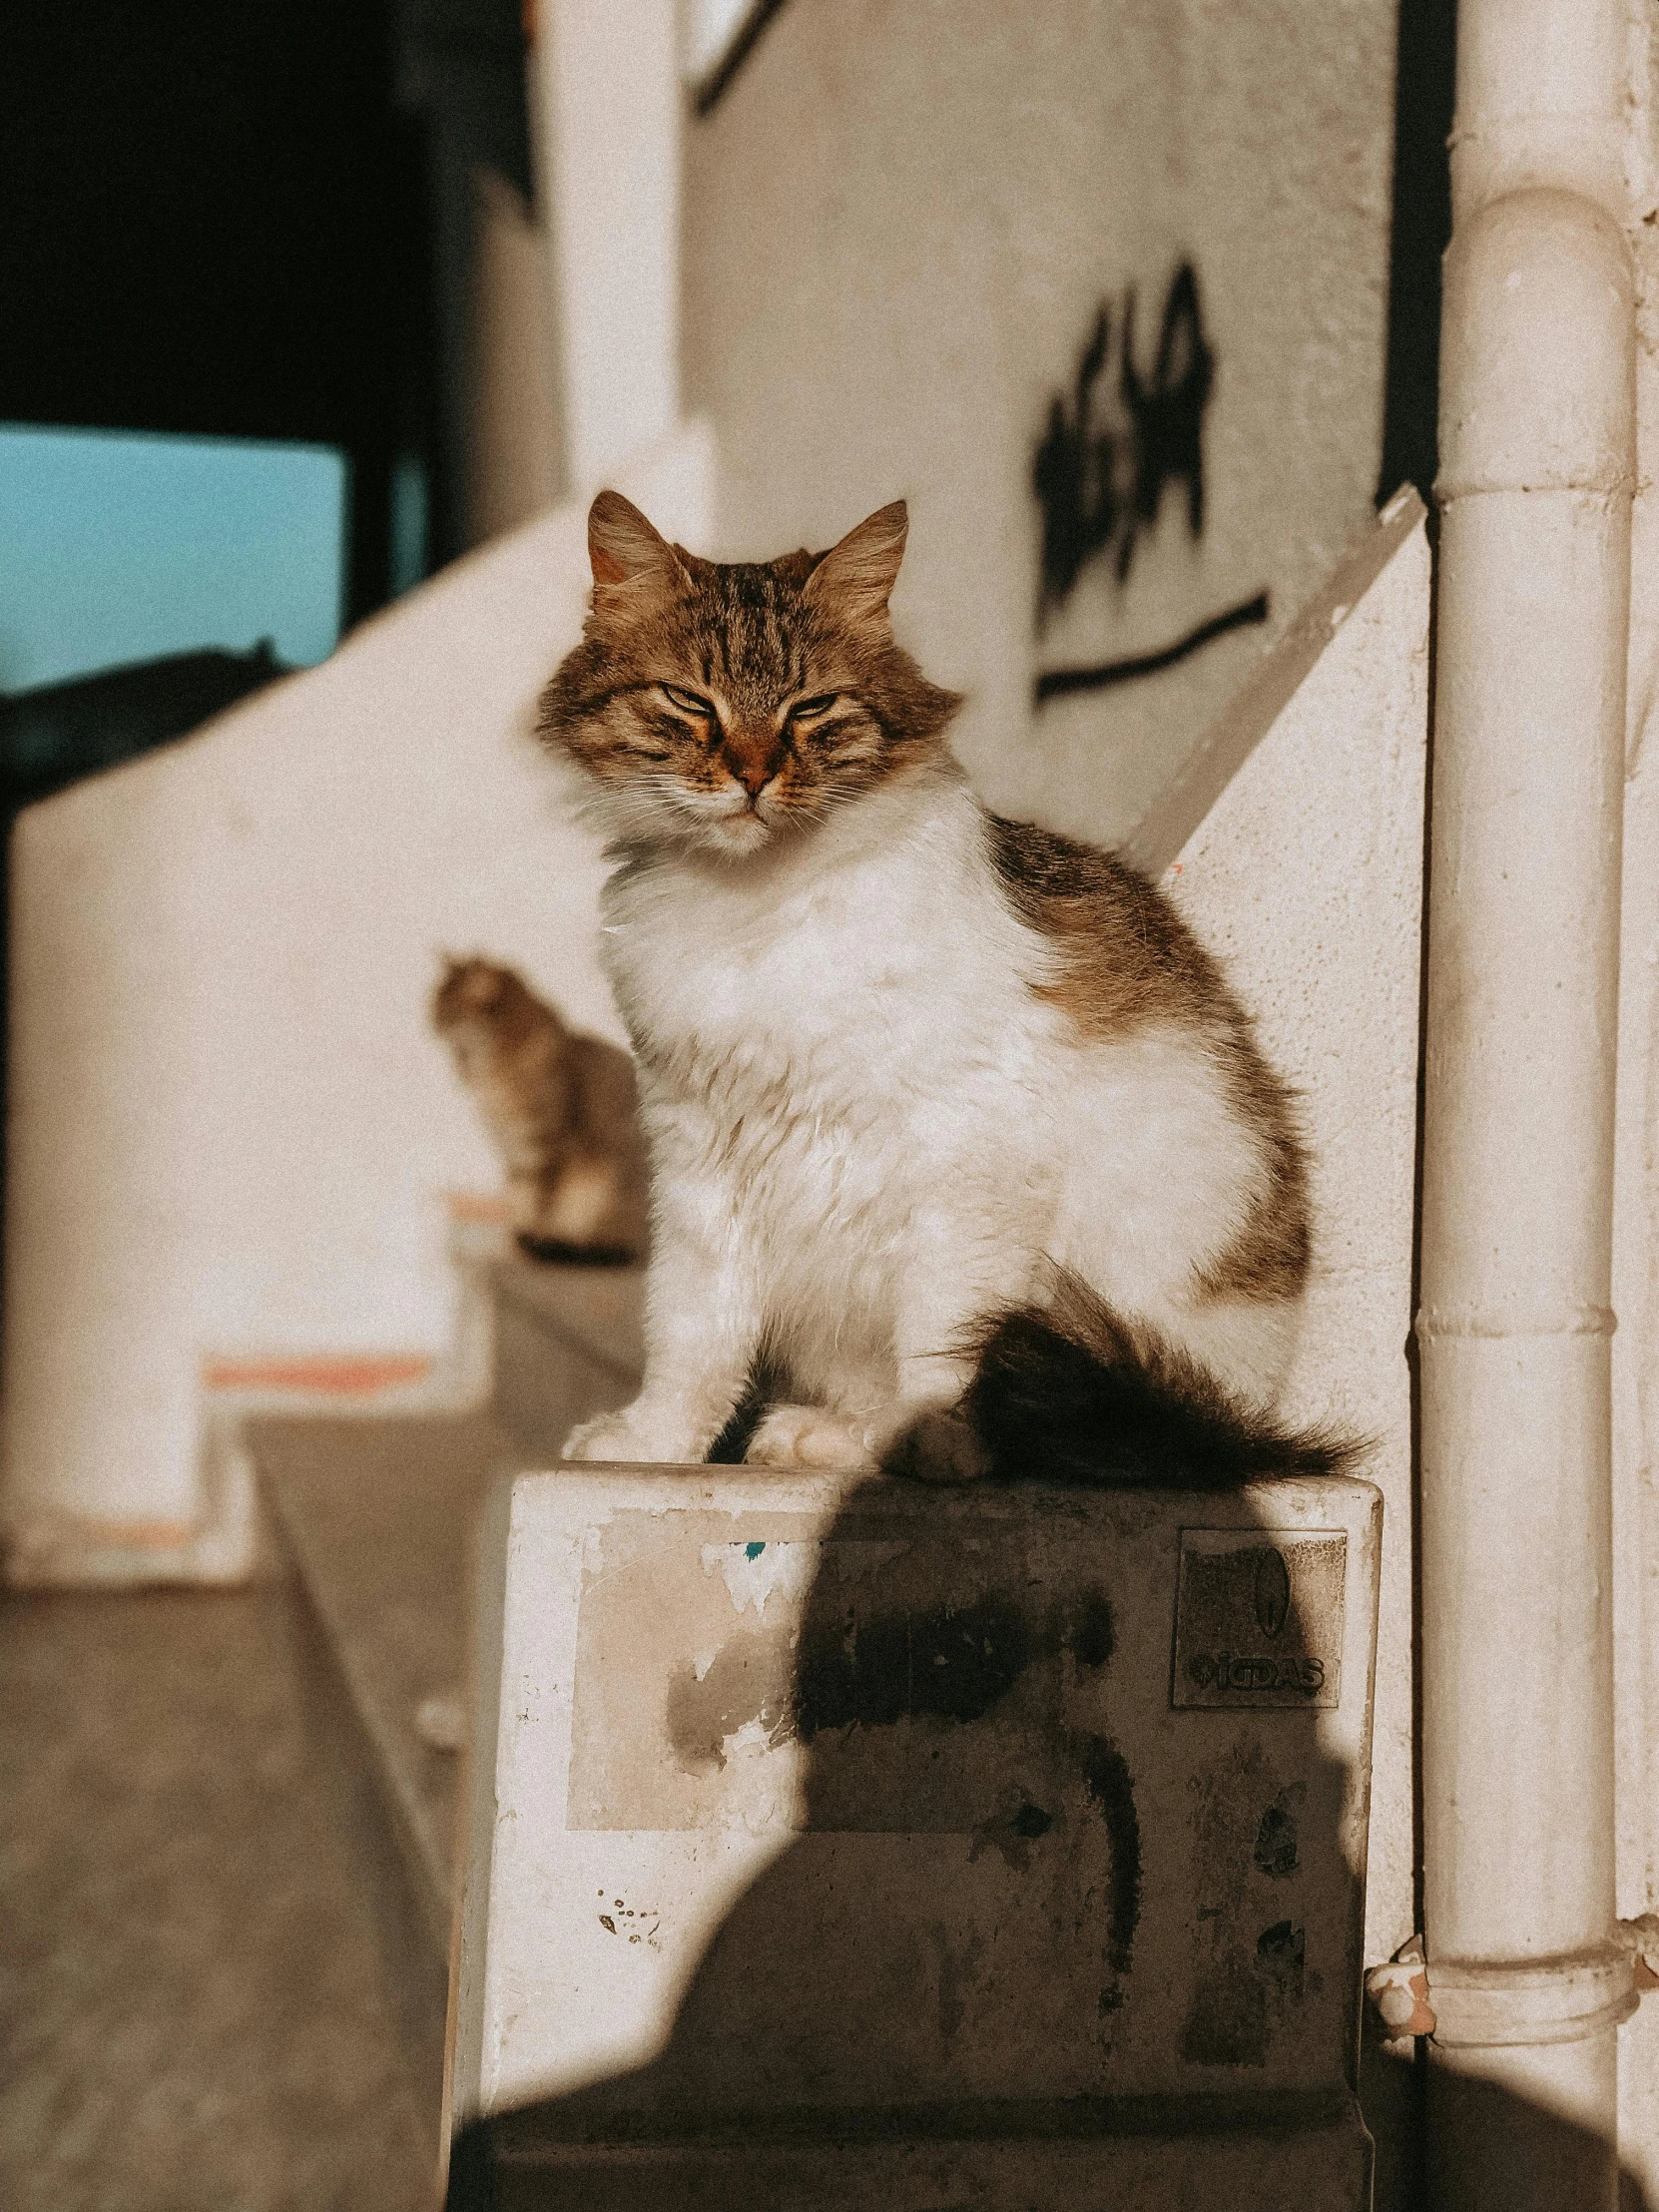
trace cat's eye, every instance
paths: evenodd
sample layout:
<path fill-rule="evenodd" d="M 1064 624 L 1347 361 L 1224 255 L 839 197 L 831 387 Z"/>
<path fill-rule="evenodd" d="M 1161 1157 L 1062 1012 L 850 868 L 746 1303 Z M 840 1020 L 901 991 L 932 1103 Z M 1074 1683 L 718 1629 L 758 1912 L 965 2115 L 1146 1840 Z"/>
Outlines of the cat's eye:
<path fill-rule="evenodd" d="M 789 712 L 789 720 L 796 721 L 815 720 L 824 716 L 836 705 L 838 694 L 824 694 L 795 702 Z"/>
<path fill-rule="evenodd" d="M 667 683 L 661 683 L 658 688 L 673 707 L 685 714 L 708 722 L 714 719 L 713 705 L 706 699 Z"/>

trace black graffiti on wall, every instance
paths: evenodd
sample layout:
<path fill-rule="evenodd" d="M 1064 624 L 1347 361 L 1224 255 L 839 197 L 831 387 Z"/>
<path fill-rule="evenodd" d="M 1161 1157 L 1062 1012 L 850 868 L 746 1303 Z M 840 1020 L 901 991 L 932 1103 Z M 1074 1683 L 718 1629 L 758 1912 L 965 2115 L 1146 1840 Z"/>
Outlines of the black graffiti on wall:
<path fill-rule="evenodd" d="M 1100 689 L 1151 675 L 1173 666 L 1212 641 L 1236 629 L 1266 623 L 1270 613 L 1270 596 L 1265 590 L 1205 620 L 1164 647 L 1090 666 L 1056 668 L 1040 672 L 1033 682 L 1036 704 L 1079 691 Z"/>
<path fill-rule="evenodd" d="M 1106 560 L 1118 585 L 1127 582 L 1144 534 L 1157 523 L 1166 492 L 1183 493 L 1188 535 L 1198 540 L 1205 525 L 1204 422 L 1214 385 L 1216 357 L 1204 327 L 1197 272 L 1184 261 L 1169 283 L 1150 366 L 1144 366 L 1137 336 L 1137 295 L 1130 285 L 1118 306 L 1103 301 L 1079 356 L 1070 392 L 1054 394 L 1032 468 L 1032 485 L 1043 516 L 1037 620 L 1039 633 L 1070 596 L 1086 567 Z M 1095 667 L 1047 670 L 1036 679 L 1037 703 L 1074 691 L 1129 681 L 1172 665 L 1231 629 L 1268 620 L 1269 598 L 1264 592 L 1205 620 L 1170 645 Z"/>
<path fill-rule="evenodd" d="M 1151 374 L 1143 374 L 1136 357 L 1136 290 L 1130 286 L 1117 313 L 1104 301 L 1080 355 L 1070 399 L 1057 393 L 1051 401 L 1047 428 L 1033 463 L 1033 484 L 1043 515 L 1040 624 L 1068 598 L 1087 564 L 1109 554 L 1119 583 L 1128 579 L 1142 530 L 1155 522 L 1166 487 L 1185 486 L 1188 530 L 1196 539 L 1204 527 L 1203 419 L 1214 381 L 1214 355 L 1203 328 L 1196 272 L 1185 262 L 1169 285 Z M 1116 358 L 1117 376 L 1106 373 Z"/>

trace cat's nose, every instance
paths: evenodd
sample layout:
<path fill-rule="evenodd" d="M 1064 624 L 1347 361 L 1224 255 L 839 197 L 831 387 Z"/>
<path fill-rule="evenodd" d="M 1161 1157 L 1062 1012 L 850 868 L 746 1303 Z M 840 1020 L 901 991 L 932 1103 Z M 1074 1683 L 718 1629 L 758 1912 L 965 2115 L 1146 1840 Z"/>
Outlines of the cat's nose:
<path fill-rule="evenodd" d="M 732 751 L 727 755 L 727 765 L 729 772 L 748 794 L 753 801 L 776 774 L 778 764 L 775 756 L 769 751 Z"/>

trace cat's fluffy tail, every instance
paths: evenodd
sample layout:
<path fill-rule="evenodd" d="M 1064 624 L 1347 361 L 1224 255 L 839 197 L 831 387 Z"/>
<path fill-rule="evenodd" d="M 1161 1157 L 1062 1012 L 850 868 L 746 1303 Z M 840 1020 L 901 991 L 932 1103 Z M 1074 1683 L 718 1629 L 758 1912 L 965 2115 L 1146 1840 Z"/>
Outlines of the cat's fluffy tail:
<path fill-rule="evenodd" d="M 1128 1323 L 1076 1276 L 1062 1271 L 1050 1302 L 1009 1308 L 988 1320 L 977 1336 L 978 1369 L 961 1406 L 990 1457 L 992 1478 L 1046 1480 L 1096 1486 L 1226 1488 L 1257 1478 L 1335 1474 L 1346 1470 L 1366 1448 L 1363 1440 L 1323 1428 L 1292 1431 L 1234 1398 L 1207 1369 L 1142 1325 Z"/>

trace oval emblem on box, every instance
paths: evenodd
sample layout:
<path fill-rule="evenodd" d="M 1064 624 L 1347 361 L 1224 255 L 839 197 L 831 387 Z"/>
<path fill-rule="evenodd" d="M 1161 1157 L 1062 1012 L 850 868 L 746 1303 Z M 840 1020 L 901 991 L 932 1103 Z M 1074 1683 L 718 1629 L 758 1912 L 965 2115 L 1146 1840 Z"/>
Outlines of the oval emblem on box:
<path fill-rule="evenodd" d="M 1267 1707 L 1337 1708 L 1341 1700 L 1348 1538 L 1342 1529 L 1185 1528 L 1181 1531 L 1171 1701 L 1176 1708 Z"/>
<path fill-rule="evenodd" d="M 1254 1607 L 1258 1623 L 1265 1635 L 1276 1638 L 1283 1629 L 1290 1605 L 1290 1580 L 1284 1556 L 1277 1548 L 1269 1547 L 1263 1551 L 1255 1576 Z"/>

